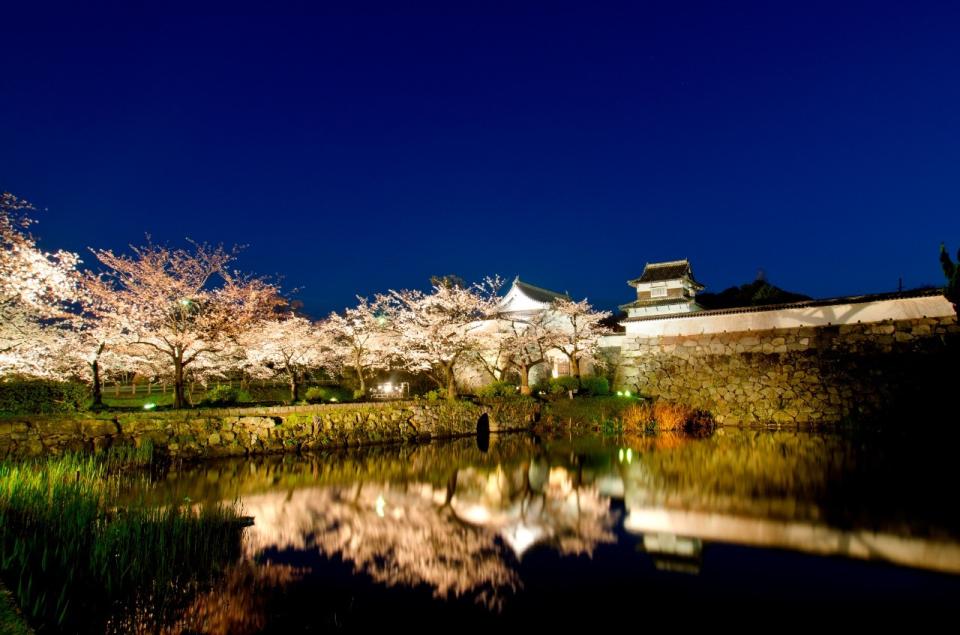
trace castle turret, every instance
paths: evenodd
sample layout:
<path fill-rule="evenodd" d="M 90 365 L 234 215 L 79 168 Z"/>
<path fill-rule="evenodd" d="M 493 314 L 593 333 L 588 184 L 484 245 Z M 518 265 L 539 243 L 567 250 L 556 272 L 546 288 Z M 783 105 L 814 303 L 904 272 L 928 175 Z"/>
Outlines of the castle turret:
<path fill-rule="evenodd" d="M 641 277 L 627 282 L 637 290 L 637 299 L 633 302 L 619 307 L 628 312 L 628 317 L 658 316 L 694 312 L 702 309 L 695 301 L 695 294 L 705 287 L 694 279 L 690 262 L 685 259 L 674 261 L 655 263 L 647 263 Z"/>

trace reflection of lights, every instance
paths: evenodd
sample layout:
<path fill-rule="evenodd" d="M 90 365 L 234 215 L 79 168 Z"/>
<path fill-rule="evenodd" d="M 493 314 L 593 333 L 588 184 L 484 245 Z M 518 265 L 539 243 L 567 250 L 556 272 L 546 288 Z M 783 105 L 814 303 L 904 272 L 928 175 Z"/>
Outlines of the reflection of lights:
<path fill-rule="evenodd" d="M 633 453 L 631 448 L 627 448 L 626 452 L 626 456 L 627 462 L 628 464 L 632 463 L 632 459 Z"/>
<path fill-rule="evenodd" d="M 623 396 L 623 392 L 621 391 L 617 391 L 617 396 Z"/>
<path fill-rule="evenodd" d="M 621 464 L 624 460 L 624 449 L 620 448 L 618 452 L 618 459 Z"/>
<path fill-rule="evenodd" d="M 481 504 L 472 504 L 458 507 L 457 512 L 458 516 L 463 520 L 474 525 L 484 525 L 491 522 L 492 516 L 489 508 Z"/>
<path fill-rule="evenodd" d="M 381 492 L 378 496 L 375 502 L 375 510 L 377 515 L 381 518 L 385 516 L 385 500 Z"/>
<path fill-rule="evenodd" d="M 629 391 L 625 391 L 624 394 L 624 396 L 629 397 L 631 396 L 631 392 Z"/>
<path fill-rule="evenodd" d="M 501 535 L 518 557 L 522 556 L 524 552 L 541 538 L 545 534 L 543 528 L 537 527 L 531 527 L 521 522 L 513 527 L 505 528 Z"/>
<path fill-rule="evenodd" d="M 621 464 L 625 459 L 628 464 L 632 463 L 633 452 L 631 448 L 620 448 L 618 452 L 618 459 Z"/>
<path fill-rule="evenodd" d="M 693 557 L 698 555 L 702 550 L 702 542 L 696 538 L 684 537 L 669 533 L 645 533 L 643 536 L 644 549 L 648 552 L 669 554 L 684 557 Z"/>
<path fill-rule="evenodd" d="M 151 410 L 155 408 L 157 404 L 150 402 L 152 403 L 145 403 L 143 407 L 144 410 Z"/>

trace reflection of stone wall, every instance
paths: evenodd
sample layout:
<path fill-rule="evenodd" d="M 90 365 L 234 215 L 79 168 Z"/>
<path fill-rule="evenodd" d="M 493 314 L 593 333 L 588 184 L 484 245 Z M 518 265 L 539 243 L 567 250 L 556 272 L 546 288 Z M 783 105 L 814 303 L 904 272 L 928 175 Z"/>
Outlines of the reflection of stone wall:
<path fill-rule="evenodd" d="M 724 424 L 781 423 L 813 424 L 838 422 L 846 417 L 876 413 L 899 399 L 944 398 L 929 392 L 934 376 L 949 367 L 947 339 L 960 333 L 955 316 L 869 323 L 676 336 L 624 336 L 618 354 L 615 387 L 674 402 L 680 402 L 712 412 Z"/>
<path fill-rule="evenodd" d="M 492 430 L 522 429 L 528 427 L 534 416 L 536 405 L 528 401 L 514 400 L 503 402 L 494 400 L 485 403 L 412 401 L 377 403 L 133 413 L 115 413 L 44 417 L 30 416 L 11 417 L 0 420 L 0 456 L 33 456 L 47 453 L 58 454 L 65 451 L 102 449 L 115 444 L 140 444 L 149 439 L 159 451 L 174 457 L 195 458 L 248 455 L 389 443 L 435 438 L 446 438 L 476 434 L 478 417 L 487 412 Z"/>

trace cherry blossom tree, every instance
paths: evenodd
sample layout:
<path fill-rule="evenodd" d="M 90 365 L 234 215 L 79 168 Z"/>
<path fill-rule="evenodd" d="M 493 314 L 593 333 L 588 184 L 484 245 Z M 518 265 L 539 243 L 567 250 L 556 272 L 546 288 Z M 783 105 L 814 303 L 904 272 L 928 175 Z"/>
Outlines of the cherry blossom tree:
<path fill-rule="evenodd" d="M 186 372 L 192 365 L 217 370 L 216 357 L 228 354 L 240 335 L 262 321 L 273 317 L 275 309 L 282 303 L 277 287 L 259 278 L 249 277 L 229 269 L 237 254 L 237 249 L 230 250 L 192 242 L 192 249 L 173 249 L 149 243 L 142 247 L 131 247 L 131 255 L 115 254 L 109 250 L 93 250 L 94 256 L 106 268 L 102 277 L 108 284 L 92 289 L 98 303 L 108 308 L 113 318 L 130 330 L 133 345 L 147 353 L 165 361 L 172 374 L 174 389 L 174 408 L 182 408 L 186 403 L 184 389 Z"/>
<path fill-rule="evenodd" d="M 499 301 L 497 294 L 502 281 L 498 278 L 488 278 L 483 282 L 466 287 L 452 284 L 435 285 L 430 295 L 417 290 L 391 291 L 389 296 L 395 308 L 393 318 L 399 356 L 411 371 L 424 371 L 446 394 L 447 398 L 455 400 L 457 393 L 455 370 L 457 363 L 468 354 L 483 350 L 485 337 L 489 334 L 482 321 L 492 315 Z"/>
<path fill-rule="evenodd" d="M 611 331 L 601 323 L 610 316 L 610 312 L 595 311 L 586 299 L 578 302 L 567 299 L 561 299 L 554 302 L 548 312 L 550 316 L 551 327 L 558 336 L 554 349 L 566 356 L 570 363 L 571 375 L 579 380 L 581 373 L 582 362 L 599 363 L 599 339 Z"/>
<path fill-rule="evenodd" d="M 251 367 L 265 370 L 267 374 L 279 373 L 285 376 L 290 387 L 291 402 L 300 400 L 300 388 L 307 372 L 311 369 L 323 366 L 329 367 L 334 361 L 331 351 L 331 341 L 324 331 L 303 317 L 290 316 L 283 319 L 263 321 L 241 336 L 240 343 L 245 352 L 245 356 Z"/>
<path fill-rule="evenodd" d="M 336 354 L 344 366 L 351 368 L 357 377 L 361 395 L 367 394 L 366 380 L 372 372 L 388 367 L 393 351 L 393 343 L 396 338 L 391 315 L 392 307 L 388 297 L 378 296 L 371 302 L 366 298 L 358 297 L 358 306 L 346 309 L 341 313 L 332 312 L 321 324 L 320 328 L 326 335 Z"/>
<path fill-rule="evenodd" d="M 484 327 L 486 332 L 483 337 L 484 345 L 475 355 L 480 367 L 490 375 L 494 381 L 503 381 L 512 365 L 511 354 L 513 343 L 511 339 L 512 330 L 508 320 L 493 319 Z"/>
<path fill-rule="evenodd" d="M 2 365 L 6 372 L 47 375 L 39 366 L 40 354 L 46 347 L 33 345 L 46 337 L 57 337 L 57 332 L 47 330 L 76 317 L 71 308 L 78 298 L 77 288 L 79 256 L 67 251 L 48 252 L 41 250 L 28 230 L 34 221 L 29 216 L 36 209 L 29 203 L 9 193 L 0 193 L 0 354 L 4 355 Z"/>
<path fill-rule="evenodd" d="M 545 311 L 533 315 L 523 320 L 517 319 L 508 321 L 503 342 L 503 347 L 510 365 L 518 371 L 520 378 L 520 393 L 528 396 L 531 392 L 529 378 L 533 368 L 548 361 L 547 353 L 552 349 L 563 346 L 567 339 L 558 324 L 553 315 Z"/>

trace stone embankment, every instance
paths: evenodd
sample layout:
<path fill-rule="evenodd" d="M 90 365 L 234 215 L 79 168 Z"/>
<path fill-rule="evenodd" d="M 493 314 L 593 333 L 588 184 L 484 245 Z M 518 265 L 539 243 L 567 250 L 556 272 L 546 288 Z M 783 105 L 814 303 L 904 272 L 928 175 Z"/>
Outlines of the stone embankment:
<path fill-rule="evenodd" d="M 617 352 L 616 388 L 709 411 L 723 425 L 781 424 L 794 425 L 822 425 L 872 415 L 906 400 L 943 399 L 944 395 L 933 394 L 944 373 L 952 373 L 956 357 L 956 342 L 960 333 L 955 316 L 751 331 L 663 336 L 624 336 Z"/>
<path fill-rule="evenodd" d="M 71 416 L 10 416 L 0 419 L 0 457 L 22 457 L 78 451 L 102 450 L 114 445 L 141 445 L 149 441 L 159 453 L 174 458 L 196 459 L 298 451 L 414 441 L 473 435 L 486 423 L 491 431 L 526 430 L 540 414 L 536 403 L 519 400 L 486 402 L 408 401 L 300 406 L 120 413 L 90 413 Z"/>

